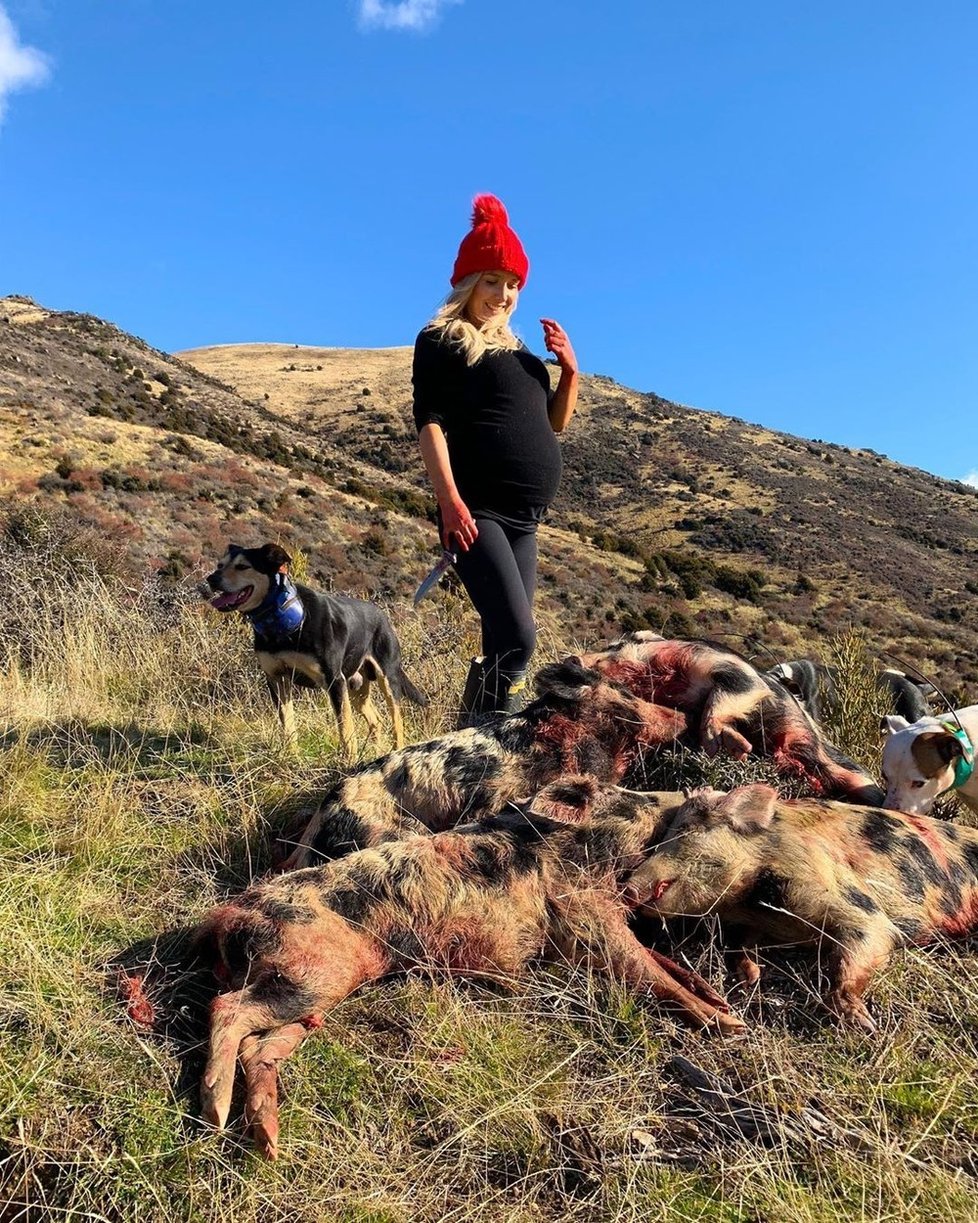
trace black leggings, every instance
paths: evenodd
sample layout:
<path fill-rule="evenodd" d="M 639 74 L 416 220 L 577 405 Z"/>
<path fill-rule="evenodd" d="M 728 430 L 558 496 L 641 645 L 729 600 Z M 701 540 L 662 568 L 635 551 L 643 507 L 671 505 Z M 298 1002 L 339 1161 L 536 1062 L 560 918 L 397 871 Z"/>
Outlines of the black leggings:
<path fill-rule="evenodd" d="M 525 674 L 536 644 L 536 630 L 531 609 L 536 587 L 537 547 L 536 527 L 516 528 L 475 514 L 478 537 L 467 553 L 459 551 L 455 568 L 481 620 L 482 645 L 487 674 L 491 669 L 509 680 Z"/>

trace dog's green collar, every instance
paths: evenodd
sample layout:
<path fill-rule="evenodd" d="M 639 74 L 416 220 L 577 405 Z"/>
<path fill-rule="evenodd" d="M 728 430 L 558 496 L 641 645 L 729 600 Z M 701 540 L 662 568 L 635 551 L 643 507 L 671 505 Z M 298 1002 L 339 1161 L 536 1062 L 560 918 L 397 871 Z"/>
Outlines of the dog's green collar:
<path fill-rule="evenodd" d="M 956 789 L 964 785 L 971 777 L 974 771 L 975 763 L 975 747 L 963 727 L 956 723 L 948 720 L 941 722 L 942 727 L 961 743 L 962 750 L 961 755 L 955 759 L 954 768 L 954 779 L 951 788 Z"/>

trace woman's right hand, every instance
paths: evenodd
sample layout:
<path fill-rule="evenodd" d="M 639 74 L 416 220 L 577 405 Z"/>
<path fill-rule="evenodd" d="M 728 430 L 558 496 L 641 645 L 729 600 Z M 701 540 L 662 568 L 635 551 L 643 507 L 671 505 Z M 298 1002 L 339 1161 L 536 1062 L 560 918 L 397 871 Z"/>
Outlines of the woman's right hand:
<path fill-rule="evenodd" d="M 448 550 L 454 550 L 455 545 L 466 553 L 478 536 L 478 528 L 468 508 L 461 499 L 452 499 L 439 503 L 442 525 L 442 545 Z"/>
<path fill-rule="evenodd" d="M 423 426 L 419 435 L 419 440 L 422 456 L 437 499 L 442 526 L 442 544 L 445 550 L 467 552 L 478 536 L 478 529 L 471 513 L 459 495 L 453 477 L 446 438 L 441 426 L 431 420 Z"/>

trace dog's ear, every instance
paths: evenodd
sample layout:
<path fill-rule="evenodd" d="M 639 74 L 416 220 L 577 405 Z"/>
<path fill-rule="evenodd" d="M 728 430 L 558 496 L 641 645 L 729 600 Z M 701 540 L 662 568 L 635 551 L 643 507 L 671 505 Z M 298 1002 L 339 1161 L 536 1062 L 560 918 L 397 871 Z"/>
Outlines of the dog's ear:
<path fill-rule="evenodd" d="M 254 552 L 257 562 L 256 566 L 260 571 L 272 574 L 280 571 L 286 572 L 293 559 L 288 554 L 279 544 L 265 543 Z"/>
<path fill-rule="evenodd" d="M 940 732 L 932 735 L 928 734 L 921 736 L 922 741 L 930 740 L 939 757 L 945 764 L 949 764 L 964 753 L 964 748 L 960 738 L 949 732 Z"/>
<path fill-rule="evenodd" d="M 904 717 L 897 715 L 885 715 L 881 720 L 880 729 L 883 736 L 887 736 L 910 726 L 910 724 Z"/>
<path fill-rule="evenodd" d="M 549 664 L 541 669 L 534 678 L 534 684 L 539 696 L 551 696 L 564 700 L 576 702 L 582 700 L 585 694 L 601 680 L 600 674 L 585 667 L 579 657 L 573 656 L 556 663 Z"/>

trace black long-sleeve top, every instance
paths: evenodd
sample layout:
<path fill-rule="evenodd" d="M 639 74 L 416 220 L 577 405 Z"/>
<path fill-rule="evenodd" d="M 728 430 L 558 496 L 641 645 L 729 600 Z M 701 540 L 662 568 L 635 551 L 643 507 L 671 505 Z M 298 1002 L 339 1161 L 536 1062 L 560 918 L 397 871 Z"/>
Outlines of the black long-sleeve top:
<path fill-rule="evenodd" d="M 467 365 L 463 354 L 427 328 L 416 339 L 413 364 L 414 418 L 419 433 L 428 422 L 440 425 L 446 436 L 452 471 L 460 496 L 472 513 L 519 525 L 539 522 L 556 493 L 562 469 L 561 452 L 547 412 L 552 396 L 546 365 L 527 349 L 487 351 L 475 365 Z"/>

